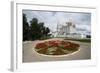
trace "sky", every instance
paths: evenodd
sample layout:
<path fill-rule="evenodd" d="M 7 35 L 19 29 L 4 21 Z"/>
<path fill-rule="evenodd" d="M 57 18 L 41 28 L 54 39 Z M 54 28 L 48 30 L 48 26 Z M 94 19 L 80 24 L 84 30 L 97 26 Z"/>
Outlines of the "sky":
<path fill-rule="evenodd" d="M 75 24 L 76 28 L 76 32 L 85 34 L 89 34 L 90 36 L 91 30 L 91 13 L 84 13 L 80 12 L 82 13 L 76 12 L 63 12 L 49 11 L 41 11 L 27 10 L 23 10 L 23 13 L 26 14 L 27 20 L 29 24 L 32 19 L 33 18 L 37 18 L 39 22 L 44 22 L 45 26 L 48 27 L 49 27 L 49 28 L 52 32 L 56 31 L 57 25 L 57 24 L 62 25 L 66 25 L 67 20 L 68 21 L 71 21 Z"/>

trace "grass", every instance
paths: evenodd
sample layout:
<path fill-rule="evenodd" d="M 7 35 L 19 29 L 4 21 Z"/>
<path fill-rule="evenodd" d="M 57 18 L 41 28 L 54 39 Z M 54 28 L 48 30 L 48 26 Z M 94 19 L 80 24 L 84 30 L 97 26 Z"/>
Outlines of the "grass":
<path fill-rule="evenodd" d="M 68 40 L 77 41 L 89 43 L 91 42 L 91 39 L 81 39 L 69 38 L 65 38 L 65 40 Z"/>
<path fill-rule="evenodd" d="M 43 37 L 42 37 L 38 40 L 42 40 L 51 39 L 53 37 L 45 36 Z"/>

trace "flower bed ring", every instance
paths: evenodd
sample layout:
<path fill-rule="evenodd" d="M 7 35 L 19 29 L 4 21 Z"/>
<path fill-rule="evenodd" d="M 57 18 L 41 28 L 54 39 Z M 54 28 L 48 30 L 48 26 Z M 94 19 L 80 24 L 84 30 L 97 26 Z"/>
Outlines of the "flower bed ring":
<path fill-rule="evenodd" d="M 78 50 L 72 53 L 63 55 L 51 55 L 41 54 L 35 51 L 34 52 L 39 55 L 41 56 L 50 57 L 64 57 L 76 54 L 77 53 L 81 50 L 79 48 Z"/>
<path fill-rule="evenodd" d="M 68 41 L 60 40 L 53 40 L 49 41 L 46 41 L 38 43 L 36 45 L 34 49 L 34 51 L 38 54 L 43 56 L 56 57 L 60 57 L 65 56 L 72 55 L 76 53 L 80 50 L 79 47 L 80 47 L 79 44 L 73 43 Z"/>

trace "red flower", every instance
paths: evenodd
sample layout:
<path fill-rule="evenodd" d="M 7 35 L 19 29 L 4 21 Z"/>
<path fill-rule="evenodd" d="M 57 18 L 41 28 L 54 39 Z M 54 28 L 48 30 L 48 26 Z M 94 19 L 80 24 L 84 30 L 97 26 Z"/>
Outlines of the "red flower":
<path fill-rule="evenodd" d="M 47 48 L 47 45 L 44 43 L 38 43 L 35 48 L 39 49 L 40 48 Z"/>
<path fill-rule="evenodd" d="M 70 43 L 70 44 L 65 46 L 65 48 L 78 48 L 80 46 L 78 44 Z"/>
<path fill-rule="evenodd" d="M 63 47 L 64 45 L 65 50 L 66 49 L 78 48 L 79 46 L 79 45 L 74 43 L 63 41 L 56 40 L 55 42 L 55 40 L 51 40 L 51 41 L 44 42 L 42 43 L 38 43 L 35 48 L 40 49 L 38 48 L 43 48 L 48 49 L 50 47 L 55 47 L 60 48 L 58 47 L 62 45 Z"/>
<path fill-rule="evenodd" d="M 62 49 L 73 52 L 74 51 L 78 50 L 79 46 L 79 44 L 76 44 L 72 42 L 63 41 L 57 40 L 52 40 L 50 41 L 45 41 L 41 43 L 36 44 L 35 50 L 36 49 L 41 49 L 37 52 L 44 54 L 47 54 L 47 52 L 48 54 L 47 49 L 52 48 L 56 49 L 57 50 L 53 51 L 55 53 L 51 55 L 58 55 L 62 54 L 60 55 L 65 54 L 63 51 L 60 50 Z"/>
<path fill-rule="evenodd" d="M 53 41 L 48 41 L 49 46 L 51 47 L 55 46 L 53 47 L 57 47 L 58 45 L 58 43 L 56 41 L 52 40 Z"/>

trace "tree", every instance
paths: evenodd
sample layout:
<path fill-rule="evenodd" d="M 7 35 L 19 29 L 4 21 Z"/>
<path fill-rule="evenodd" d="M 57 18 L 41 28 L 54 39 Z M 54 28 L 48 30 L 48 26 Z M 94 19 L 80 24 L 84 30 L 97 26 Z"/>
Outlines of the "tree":
<path fill-rule="evenodd" d="M 27 21 L 26 14 L 23 14 L 23 41 L 28 40 L 29 40 L 29 25 Z"/>
<path fill-rule="evenodd" d="M 42 38 L 43 35 L 44 29 L 44 23 L 42 21 L 40 24 L 39 22 L 39 29 L 40 27 L 39 31 Z"/>
<path fill-rule="evenodd" d="M 47 26 L 45 29 L 45 34 L 47 37 L 49 32 L 50 34 L 50 30 Z"/>
<path fill-rule="evenodd" d="M 43 35 L 43 31 L 44 23 L 38 23 L 38 19 L 37 18 L 33 18 L 30 22 L 31 27 L 30 25 L 30 27 L 31 39 L 32 40 L 40 39 Z"/>
<path fill-rule="evenodd" d="M 43 22 L 41 22 L 39 23 L 37 18 L 33 18 L 30 22 L 30 32 L 31 40 L 36 40 L 48 35 L 48 34 L 50 31 L 51 30 L 47 27 L 45 27 Z"/>

